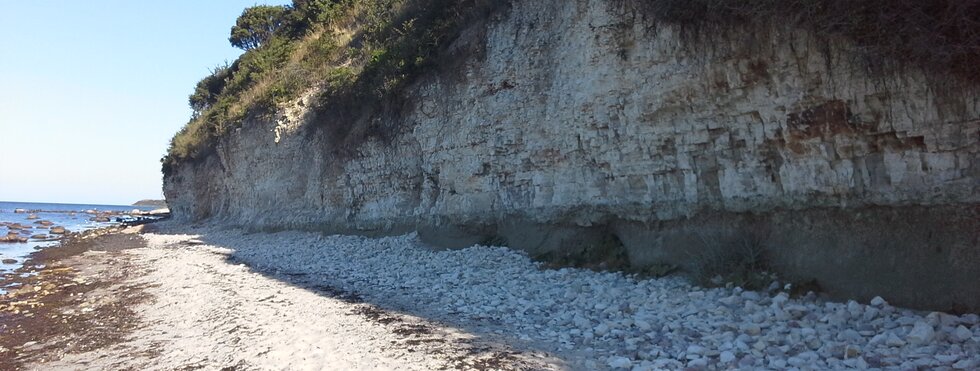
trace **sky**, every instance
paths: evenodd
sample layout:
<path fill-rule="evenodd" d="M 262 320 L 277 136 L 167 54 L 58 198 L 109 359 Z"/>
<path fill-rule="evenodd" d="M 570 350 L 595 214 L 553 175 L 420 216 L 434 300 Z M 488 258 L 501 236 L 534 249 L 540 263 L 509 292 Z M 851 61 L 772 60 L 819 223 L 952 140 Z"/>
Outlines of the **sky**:
<path fill-rule="evenodd" d="M 173 135 L 187 122 L 191 113 L 186 101 L 196 83 L 214 67 L 237 58 L 241 51 L 228 45 L 229 30 L 244 8 L 258 4 L 287 4 L 289 0 L 179 0 L 157 1 L 109 0 L 0 0 L 0 201 L 107 204 L 126 205 L 141 199 L 162 199 L 160 161 Z"/>

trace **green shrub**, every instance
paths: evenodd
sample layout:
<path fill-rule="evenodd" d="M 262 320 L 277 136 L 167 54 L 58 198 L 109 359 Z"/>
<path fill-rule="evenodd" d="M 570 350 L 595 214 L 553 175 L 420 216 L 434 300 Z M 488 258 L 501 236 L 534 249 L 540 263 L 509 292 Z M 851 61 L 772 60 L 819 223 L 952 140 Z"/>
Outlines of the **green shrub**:
<path fill-rule="evenodd" d="M 193 116 L 196 117 L 203 111 L 215 104 L 218 100 L 231 74 L 230 66 L 226 65 L 216 67 L 212 70 L 211 74 L 203 79 L 196 85 L 194 93 L 189 96 L 189 104 L 193 111 Z"/>
<path fill-rule="evenodd" d="M 273 37 L 280 29 L 286 21 L 290 8 L 285 6 L 256 5 L 245 9 L 241 15 L 236 21 L 236 25 L 232 27 L 230 34 L 229 41 L 233 46 L 246 50 L 256 49 Z"/>
<path fill-rule="evenodd" d="M 232 30 L 231 43 L 247 51 L 235 62 L 201 81 L 189 99 L 194 114 L 186 127 L 174 136 L 163 166 L 165 174 L 181 161 L 194 161 L 208 154 L 216 141 L 251 115 L 272 113 L 281 105 L 312 89 L 320 90 L 320 98 L 313 103 L 313 110 L 325 114 L 317 127 L 333 132 L 336 138 L 356 138 L 360 135 L 374 135 L 378 132 L 358 126 L 384 111 L 384 105 L 394 102 L 404 88 L 425 70 L 434 67 L 438 56 L 470 21 L 487 16 L 493 10 L 507 5 L 509 1 L 489 0 L 295 0 L 290 7 L 253 7 L 245 10 Z"/>
<path fill-rule="evenodd" d="M 751 233 L 734 239 L 718 236 L 710 237 L 699 235 L 702 247 L 690 253 L 684 268 L 694 282 L 707 287 L 718 286 L 729 284 L 752 290 L 761 290 L 766 288 L 777 278 L 770 268 L 764 244 L 764 237 L 760 235 Z"/>
<path fill-rule="evenodd" d="M 340 147 L 357 146 L 358 136 L 374 132 L 358 125 L 377 121 L 373 117 L 398 108 L 399 94 L 423 72 L 437 66 L 447 58 L 439 58 L 463 28 L 509 6 L 509 0 L 294 0 L 290 7 L 253 7 L 245 10 L 232 31 L 231 42 L 247 51 L 229 67 L 218 69 L 199 83 L 188 101 L 195 112 L 187 127 L 176 134 L 165 160 L 165 172 L 178 162 L 192 160 L 208 152 L 208 147 L 251 114 L 268 113 L 307 90 L 318 89 L 322 93 L 312 108 L 322 116 L 319 127 L 332 132 Z M 770 25 L 776 22 L 809 29 L 820 35 L 838 35 L 854 41 L 873 69 L 888 63 L 913 62 L 929 71 L 952 72 L 971 82 L 980 82 L 980 31 L 980 0 L 644 0 L 640 1 L 620 0 L 654 19 L 679 25 L 688 34 L 709 34 L 721 32 L 733 25 Z"/>

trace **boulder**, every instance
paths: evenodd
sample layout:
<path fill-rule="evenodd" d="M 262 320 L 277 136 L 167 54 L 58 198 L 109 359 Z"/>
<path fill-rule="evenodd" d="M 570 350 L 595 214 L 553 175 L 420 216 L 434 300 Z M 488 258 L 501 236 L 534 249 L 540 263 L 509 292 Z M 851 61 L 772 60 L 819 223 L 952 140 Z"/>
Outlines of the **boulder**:
<path fill-rule="evenodd" d="M 39 240 L 41 240 L 48 239 L 48 235 L 44 234 L 36 234 L 29 237 L 32 239 Z"/>
<path fill-rule="evenodd" d="M 922 321 L 917 321 L 906 337 L 906 340 L 913 345 L 925 345 L 932 341 L 935 335 L 935 331 L 932 325 Z"/>
<path fill-rule="evenodd" d="M 18 208 L 14 210 L 14 213 L 27 213 L 27 210 L 19 208 Z"/>
<path fill-rule="evenodd" d="M 36 221 L 33 223 L 38 224 L 44 226 L 50 226 L 54 224 L 53 222 L 46 220 L 38 220 L 40 221 Z"/>
<path fill-rule="evenodd" d="M 0 242 L 13 243 L 18 243 L 27 242 L 28 239 L 25 237 L 21 237 L 18 233 L 14 232 L 9 232 L 6 236 L 0 237 Z"/>
<path fill-rule="evenodd" d="M 54 226 L 56 227 L 51 227 L 49 232 L 52 234 L 64 234 L 68 232 L 64 227 L 58 226 Z"/>
<path fill-rule="evenodd" d="M 29 214 L 26 219 L 29 220 L 34 220 L 39 219 L 39 216 L 36 214 Z"/>
<path fill-rule="evenodd" d="M 1 260 L 0 261 L 4 264 L 16 264 L 18 260 L 9 258 L 5 258 Z"/>

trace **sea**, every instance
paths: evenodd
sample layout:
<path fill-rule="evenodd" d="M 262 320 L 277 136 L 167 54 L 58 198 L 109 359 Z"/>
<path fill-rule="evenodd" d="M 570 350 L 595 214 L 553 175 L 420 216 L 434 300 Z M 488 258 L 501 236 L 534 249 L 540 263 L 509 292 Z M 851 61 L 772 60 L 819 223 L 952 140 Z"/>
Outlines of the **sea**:
<path fill-rule="evenodd" d="M 90 210 L 130 212 L 134 210 L 149 211 L 157 208 L 152 206 L 137 206 L 47 203 L 19 202 L 0 201 L 0 222 L 10 222 L 35 227 L 38 220 L 45 220 L 53 222 L 53 226 L 62 226 L 73 233 L 116 224 L 116 222 L 99 222 L 91 220 L 93 215 L 85 212 Z M 36 241 L 32 239 L 22 243 L 14 243 L 0 242 L 0 274 L 8 273 L 22 266 L 29 254 L 39 249 L 56 245 L 58 241 Z M 0 236 L 4 236 L 11 230 L 7 227 L 0 227 Z M 46 234 L 47 230 L 35 230 L 31 234 Z M 29 211 L 28 213 L 16 213 L 17 208 Z M 39 219 L 27 219 L 32 214 L 36 215 Z"/>

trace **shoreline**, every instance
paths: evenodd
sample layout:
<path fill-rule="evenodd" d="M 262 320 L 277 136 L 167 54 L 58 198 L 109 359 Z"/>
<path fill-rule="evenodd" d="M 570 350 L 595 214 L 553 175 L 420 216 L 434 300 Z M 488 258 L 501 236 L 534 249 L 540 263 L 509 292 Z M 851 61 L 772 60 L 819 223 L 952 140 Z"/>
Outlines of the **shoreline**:
<path fill-rule="evenodd" d="M 0 275 L 14 273 L 35 251 L 58 245 L 67 235 L 82 233 L 103 228 L 133 226 L 169 218 L 169 209 L 156 209 L 150 210 L 145 207 L 136 207 L 104 205 L 78 205 L 82 209 L 64 209 L 65 204 L 47 204 L 0 202 L 0 267 Z M 4 287 L 0 286 L 0 294 L 4 293 Z M 100 207 L 112 207 L 104 210 Z"/>
<path fill-rule="evenodd" d="M 86 321 L 69 318 L 67 323 L 82 323 L 40 340 L 19 337 L 20 345 L 0 352 L 0 360 L 19 360 L 27 369 L 118 368 L 157 369 L 235 367 L 241 369 L 381 368 L 388 369 L 645 369 L 778 368 L 936 368 L 969 369 L 980 366 L 980 316 L 922 312 L 892 306 L 878 298 L 869 305 L 735 289 L 695 287 L 678 278 L 638 279 L 621 274 L 572 268 L 549 269 L 524 255 L 502 247 L 476 246 L 467 249 L 435 251 L 425 248 L 414 234 L 381 238 L 330 236 L 306 232 L 252 233 L 234 229 L 187 226 L 172 221 L 152 224 L 137 236 L 139 228 L 117 229 L 44 260 L 48 273 L 35 277 L 58 277 L 61 261 L 75 272 L 66 278 L 68 298 L 101 296 L 89 313 L 100 322 L 114 321 L 122 331 L 100 335 L 102 340 L 76 352 L 58 350 L 57 342 L 84 342 L 87 333 L 104 327 L 83 327 Z M 83 312 L 77 301 L 55 300 L 35 312 L 55 315 L 35 320 L 35 327 L 66 320 L 63 314 Z M 0 305 L 0 324 L 10 318 Z M 83 276 L 86 285 L 71 280 Z"/>
<path fill-rule="evenodd" d="M 5 286 L 12 283 L 19 286 L 0 296 L 0 343 L 0 370 L 30 368 L 34 365 L 69 354 L 84 352 L 118 343 L 136 323 L 134 307 L 145 299 L 141 292 L 128 284 L 127 280 L 135 271 L 121 251 L 139 247 L 142 242 L 134 230 L 112 226 L 67 235 L 58 245 L 44 248 L 31 253 L 21 267 L 0 277 Z"/>

